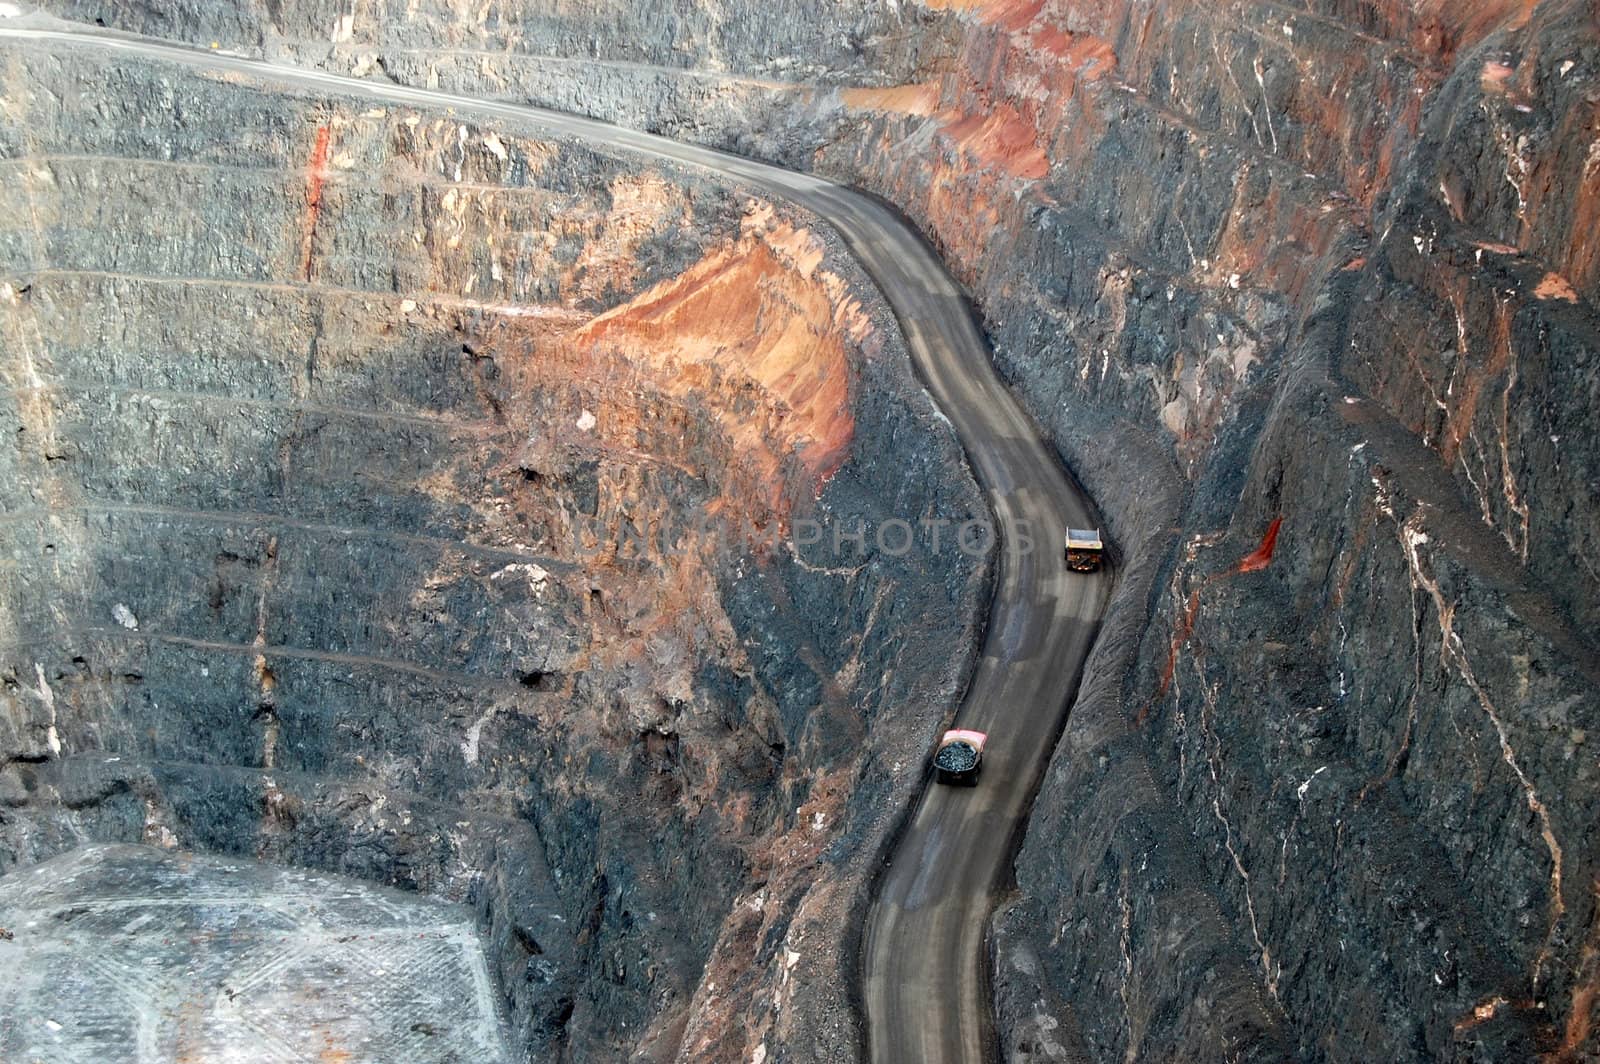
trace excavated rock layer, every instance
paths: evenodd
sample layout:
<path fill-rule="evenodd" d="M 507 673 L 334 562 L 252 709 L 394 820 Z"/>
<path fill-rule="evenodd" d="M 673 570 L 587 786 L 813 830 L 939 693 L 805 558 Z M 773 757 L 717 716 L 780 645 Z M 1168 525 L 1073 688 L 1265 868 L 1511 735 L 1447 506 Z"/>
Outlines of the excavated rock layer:
<path fill-rule="evenodd" d="M 979 296 L 1001 364 L 1106 513 L 1125 561 L 1117 601 L 1018 860 L 1019 901 L 999 919 L 999 1001 L 1003 1042 L 1013 1059 L 1586 1059 L 1597 1051 L 1596 760 L 1598 575 L 1588 560 L 1600 517 L 1592 492 L 1600 293 L 1593 274 L 1599 30 L 1585 4 L 1491 5 L 973 4 L 958 60 L 912 92 L 856 95 L 877 113 L 822 153 L 825 168 L 856 175 L 918 216 Z"/>
<path fill-rule="evenodd" d="M 973 292 L 1002 369 L 1104 511 L 1121 564 L 1117 597 L 1016 866 L 1020 898 L 997 923 L 1000 1038 L 1011 1059 L 1575 1060 L 1600 1054 L 1596 753 L 1600 511 L 1595 502 L 1600 176 L 1600 28 L 1582 0 L 957 1 L 904 9 L 857 66 L 827 47 L 793 65 L 698 51 L 694 72 L 657 52 L 641 68 L 594 60 L 634 46 L 583 20 L 581 56 L 559 32 L 511 41 L 490 18 L 449 17 L 479 55 L 415 44 L 401 55 L 358 15 L 346 43 L 268 15 L 249 20 L 230 41 L 328 66 L 555 104 L 800 165 L 872 188 L 910 213 Z M 728 0 L 711 6 L 726 22 L 794 44 L 783 12 Z M 75 0 L 71 10 L 142 26 L 144 4 Z M 831 34 L 880 16 L 877 4 L 838 4 L 818 22 Z M 566 66 L 529 60 L 539 50 L 570 59 Z"/>
<path fill-rule="evenodd" d="M 746 1059 L 773 1030 L 847 1048 L 858 1038 L 845 984 L 791 1004 L 795 986 L 843 968 L 868 869 L 966 673 L 988 572 L 985 558 L 889 554 L 867 538 L 791 537 L 800 519 L 850 532 L 891 518 L 966 521 L 984 510 L 949 429 L 921 391 L 877 295 L 814 220 L 713 180 L 442 114 L 294 94 L 72 48 L 11 47 L 0 58 L 0 238 L 6 564 L 0 575 L 0 874 L 91 840 L 140 841 L 330 870 L 475 904 L 517 1043 L 539 1059 Z"/>

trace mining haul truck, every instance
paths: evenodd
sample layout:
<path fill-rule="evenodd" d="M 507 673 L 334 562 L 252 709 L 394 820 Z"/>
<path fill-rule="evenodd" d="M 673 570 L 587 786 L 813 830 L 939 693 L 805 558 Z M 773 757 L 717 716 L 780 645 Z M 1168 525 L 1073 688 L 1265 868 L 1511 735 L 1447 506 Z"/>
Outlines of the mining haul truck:
<path fill-rule="evenodd" d="M 1100 569 L 1103 560 L 1104 546 L 1099 530 L 1069 529 L 1065 538 L 1065 557 L 1068 568 L 1078 572 L 1091 572 Z"/>
<path fill-rule="evenodd" d="M 940 742 L 934 757 L 934 765 L 938 782 L 947 784 L 964 785 L 975 784 L 981 765 L 983 751 L 987 737 L 985 733 L 968 730 L 951 730 L 946 732 Z"/>

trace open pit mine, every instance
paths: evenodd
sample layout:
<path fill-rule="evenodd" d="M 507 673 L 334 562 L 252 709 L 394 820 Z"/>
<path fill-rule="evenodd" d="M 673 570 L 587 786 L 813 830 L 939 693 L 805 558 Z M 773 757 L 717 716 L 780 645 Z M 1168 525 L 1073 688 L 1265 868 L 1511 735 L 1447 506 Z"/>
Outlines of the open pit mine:
<path fill-rule="evenodd" d="M 1047 1064 L 1600 1061 L 1600 8 L 1580 0 L 15 0 L 0 15 L 0 1061 L 22 1064 Z"/>

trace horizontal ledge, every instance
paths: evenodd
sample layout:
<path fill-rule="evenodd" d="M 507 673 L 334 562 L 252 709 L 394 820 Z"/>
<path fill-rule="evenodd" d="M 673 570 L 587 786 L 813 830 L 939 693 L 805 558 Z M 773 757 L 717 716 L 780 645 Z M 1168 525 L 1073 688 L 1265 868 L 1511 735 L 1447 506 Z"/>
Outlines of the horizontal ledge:
<path fill-rule="evenodd" d="M 409 302 L 443 309 L 511 317 L 572 322 L 592 320 L 596 313 L 552 304 L 526 304 L 480 300 L 430 291 L 406 292 L 352 288 L 316 282 L 224 277 L 181 276 L 70 267 L 43 266 L 32 269 L 14 270 L 8 276 L 39 278 L 86 278 L 154 285 L 232 288 L 309 295 L 330 295 L 399 303 Z"/>
<path fill-rule="evenodd" d="M 253 525 L 288 528 L 337 537 L 386 539 L 410 544 L 434 547 L 488 560 L 534 563 L 552 572 L 569 573 L 579 569 L 577 563 L 531 552 L 389 530 L 306 521 L 287 516 L 263 512 L 190 509 L 157 505 L 90 500 L 65 506 L 12 511 L 0 516 L 0 524 L 12 524 L 72 513 L 100 513 L 158 517 L 230 525 Z"/>
<path fill-rule="evenodd" d="M 160 643 L 228 654 L 311 661 L 398 672 L 461 687 L 484 689 L 502 689 L 509 693 L 529 693 L 531 689 L 525 687 L 517 680 L 435 669 L 392 658 L 277 645 L 260 645 L 201 639 L 179 635 L 113 627 L 80 625 L 0 646 L 0 652 L 15 651 L 47 643 L 58 648 L 74 635 L 124 642 Z"/>
<path fill-rule="evenodd" d="M 427 415 L 312 403 L 294 399 L 255 398 L 218 393 L 141 387 L 133 385 L 90 381 L 77 378 L 52 378 L 48 383 L 8 389 L 8 394 L 18 398 L 56 391 L 96 392 L 114 395 L 139 396 L 182 402 L 190 401 L 253 407 L 364 420 L 388 421 L 479 434 L 492 434 L 494 430 L 510 431 L 488 419 L 469 420 Z"/>

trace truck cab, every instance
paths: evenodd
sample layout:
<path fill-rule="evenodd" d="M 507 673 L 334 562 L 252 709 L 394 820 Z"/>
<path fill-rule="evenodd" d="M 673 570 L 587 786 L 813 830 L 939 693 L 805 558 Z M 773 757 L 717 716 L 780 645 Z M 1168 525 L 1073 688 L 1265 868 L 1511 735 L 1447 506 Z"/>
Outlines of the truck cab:
<path fill-rule="evenodd" d="M 1092 572 L 1101 569 L 1105 548 L 1099 529 L 1068 529 L 1065 537 L 1065 560 L 1069 569 L 1076 572 Z"/>
<path fill-rule="evenodd" d="M 937 781 L 944 784 L 970 786 L 975 784 L 981 767 L 984 747 L 987 739 L 986 733 L 970 730 L 956 729 L 945 732 L 934 755 L 934 765 Z"/>

